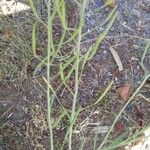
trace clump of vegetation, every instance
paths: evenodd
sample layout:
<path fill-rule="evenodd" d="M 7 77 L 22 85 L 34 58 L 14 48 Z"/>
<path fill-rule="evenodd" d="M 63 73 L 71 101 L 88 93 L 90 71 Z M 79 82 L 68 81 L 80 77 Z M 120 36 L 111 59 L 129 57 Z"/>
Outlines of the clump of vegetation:
<path fill-rule="evenodd" d="M 84 31 L 85 23 L 85 16 L 87 12 L 88 0 L 80 0 L 82 1 L 75 0 L 72 2 L 64 0 L 47 0 L 43 5 L 44 17 L 39 14 L 36 1 L 29 0 L 33 15 L 30 19 L 28 27 L 30 29 L 32 24 L 32 34 L 28 37 L 19 35 L 11 40 L 11 36 L 16 35 L 7 30 L 5 33 L 6 38 L 11 42 L 14 47 L 13 48 L 9 47 L 8 50 L 0 52 L 3 56 L 1 62 L 2 68 L 2 76 L 10 75 L 17 76 L 18 71 L 22 72 L 22 66 L 25 66 L 25 70 L 27 71 L 27 75 L 31 73 L 33 78 L 38 78 L 39 73 L 43 71 L 42 78 L 42 84 L 46 93 L 47 101 L 47 119 L 49 131 L 50 147 L 51 150 L 58 149 L 74 149 L 74 146 L 81 150 L 91 141 L 93 149 L 102 150 L 116 149 L 117 148 L 126 145 L 132 141 L 135 141 L 144 130 L 136 131 L 134 135 L 130 135 L 127 131 L 117 137 L 112 134 L 114 130 L 115 125 L 125 110 L 150 77 L 150 73 L 144 68 L 144 59 L 150 45 L 150 41 L 146 40 L 146 46 L 141 61 L 141 65 L 145 73 L 143 80 L 138 88 L 133 93 L 130 98 L 128 94 L 126 100 L 122 107 L 116 115 L 112 117 L 112 124 L 101 140 L 98 131 L 101 126 L 98 124 L 94 125 L 97 130 L 96 134 L 85 137 L 82 130 L 86 124 L 82 119 L 82 115 L 88 111 L 95 109 L 101 104 L 104 109 L 103 103 L 107 103 L 107 96 L 114 84 L 114 80 L 110 81 L 107 87 L 103 88 L 102 92 L 99 92 L 94 100 L 89 104 L 85 106 L 82 106 L 78 103 L 80 86 L 82 84 L 82 80 L 86 66 L 96 53 L 99 46 L 106 37 L 114 22 L 118 14 L 116 2 L 106 18 L 104 22 L 105 26 L 104 30 L 97 36 L 94 42 L 93 41 L 88 43 L 88 47 L 85 52 L 82 52 L 82 46 L 88 31 Z M 63 130 L 63 139 L 59 139 L 56 135 L 57 132 Z M 71 9 L 73 14 L 68 14 Z M 79 122 L 81 118 L 83 122 Z M 107 2 L 104 7 L 107 7 Z M 97 29 L 94 27 L 93 31 Z M 16 51 L 11 51 L 15 49 Z M 8 32 L 10 32 L 8 36 Z"/>

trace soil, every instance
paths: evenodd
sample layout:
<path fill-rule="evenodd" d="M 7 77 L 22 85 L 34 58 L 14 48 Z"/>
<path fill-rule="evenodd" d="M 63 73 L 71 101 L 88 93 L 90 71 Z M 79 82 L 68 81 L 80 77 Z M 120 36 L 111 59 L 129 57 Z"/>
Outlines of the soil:
<path fill-rule="evenodd" d="M 117 92 L 117 88 L 123 86 L 129 82 L 132 86 L 131 95 L 139 85 L 140 85 L 144 75 L 144 71 L 139 64 L 146 43 L 145 40 L 150 38 L 150 0 L 118 0 L 118 15 L 116 20 L 109 32 L 107 36 L 99 46 L 95 55 L 87 64 L 83 73 L 82 82 L 80 83 L 77 107 L 86 107 L 93 103 L 99 96 L 112 79 L 115 82 L 105 98 L 98 104 L 100 105 L 88 109 L 82 112 L 77 121 L 73 141 L 73 149 L 78 150 L 83 137 L 87 140 L 84 149 L 89 150 L 93 150 L 93 139 L 95 136 L 94 128 L 98 122 L 103 126 L 109 127 L 112 123 L 116 115 L 124 104 Z M 0 83 L 0 120 L 0 150 L 45 150 L 43 149 L 49 150 L 49 133 L 46 118 L 47 120 L 47 103 L 45 89 L 45 84 L 43 81 L 43 77 L 46 73 L 46 68 L 42 67 L 34 77 L 33 72 L 39 61 L 32 57 L 30 58 L 26 58 L 25 63 L 22 62 L 22 66 L 14 76 L 8 75 L 3 78 Z M 85 53 L 89 45 L 93 43 L 95 38 L 103 31 L 105 27 L 104 20 L 111 10 L 111 8 L 105 7 L 107 8 L 100 9 L 104 4 L 102 0 L 91 0 L 86 10 L 85 23 L 84 31 L 89 33 L 84 38 L 82 42 L 81 53 Z M 127 108 L 120 119 L 120 120 L 124 125 L 121 130 L 121 133 L 131 128 L 134 130 L 142 128 L 150 123 L 150 103 L 137 96 Z M 68 123 L 66 117 L 64 117 L 61 123 L 54 131 L 55 145 L 55 149 L 59 149 L 63 141 Z M 12 21 L 16 21 L 15 23 L 18 27 L 21 19 L 21 23 L 19 28 L 21 32 L 27 35 L 25 39 L 31 40 L 31 33 L 30 28 L 27 28 L 22 31 L 22 27 L 25 27 L 24 24 L 29 18 L 31 12 L 27 12 L 26 14 L 17 15 L 17 19 L 14 17 L 7 18 Z M 67 90 L 62 88 L 57 92 L 58 96 L 64 107 L 70 110 L 71 109 L 72 99 Z M 78 21 L 78 16 L 75 4 L 71 4 L 68 9 L 70 21 L 69 24 L 70 27 L 76 26 Z M 109 49 L 109 44 L 115 49 L 119 56 L 123 65 L 123 71 L 119 71 L 116 63 Z M 39 55 L 45 55 L 43 51 L 46 40 L 43 29 L 39 27 L 39 33 L 38 37 L 41 44 L 39 47 Z M 142 94 L 147 98 L 150 98 L 150 84 L 148 80 L 147 82 L 140 92 Z M 55 120 L 58 116 L 61 109 L 58 101 L 56 101 L 52 115 Z M 145 67 L 150 71 L 150 50 L 146 56 L 144 62 Z M 96 146 L 99 145 L 105 134 L 100 132 Z M 8 47 L 10 45 L 0 41 L 0 49 Z M 57 78 L 51 82 L 57 87 L 60 83 L 59 79 Z M 74 85 L 74 77 L 69 81 L 69 85 L 72 89 Z M 120 135 L 120 131 L 114 131 L 112 136 Z M 96 31 L 92 32 L 91 31 L 95 26 L 99 26 Z M 4 31 L 5 27 L 2 25 L 0 31 Z M 28 51 L 31 47 L 31 41 L 28 48 Z M 94 11 L 99 9 L 99 11 L 92 13 Z M 65 49 L 69 54 L 69 49 Z M 16 61 L 18 65 L 20 60 Z M 59 29 L 57 26 L 55 30 Z M 2 43 L 4 47 L 1 48 Z"/>

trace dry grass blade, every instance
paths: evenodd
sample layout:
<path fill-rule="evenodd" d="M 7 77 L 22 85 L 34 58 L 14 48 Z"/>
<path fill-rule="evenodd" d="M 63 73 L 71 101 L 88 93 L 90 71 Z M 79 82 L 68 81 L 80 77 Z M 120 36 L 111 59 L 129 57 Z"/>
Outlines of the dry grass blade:
<path fill-rule="evenodd" d="M 109 48 L 114 59 L 118 67 L 119 71 L 123 71 L 123 65 L 120 58 L 118 54 L 114 48 L 111 47 Z"/>

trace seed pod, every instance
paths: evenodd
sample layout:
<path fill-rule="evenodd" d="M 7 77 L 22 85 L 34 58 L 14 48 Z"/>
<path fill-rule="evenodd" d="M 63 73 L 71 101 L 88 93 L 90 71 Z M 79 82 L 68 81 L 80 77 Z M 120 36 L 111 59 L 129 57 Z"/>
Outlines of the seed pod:
<path fill-rule="evenodd" d="M 105 0 L 106 7 L 107 6 L 110 8 L 114 8 L 117 4 L 117 0 Z"/>

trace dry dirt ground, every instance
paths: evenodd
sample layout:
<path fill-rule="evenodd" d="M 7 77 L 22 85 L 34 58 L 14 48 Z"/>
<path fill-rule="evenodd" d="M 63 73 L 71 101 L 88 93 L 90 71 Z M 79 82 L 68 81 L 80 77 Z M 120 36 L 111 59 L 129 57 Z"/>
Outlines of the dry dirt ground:
<path fill-rule="evenodd" d="M 139 64 L 145 45 L 145 40 L 150 38 L 150 0 L 118 0 L 118 15 L 116 20 L 108 34 L 101 45 L 99 46 L 95 55 L 86 66 L 79 89 L 78 102 L 78 106 L 84 107 L 93 103 L 112 79 L 114 79 L 114 84 L 111 90 L 100 104 L 95 107 L 82 112 L 77 121 L 76 133 L 74 134 L 73 149 L 77 150 L 80 143 L 80 138 L 84 135 L 87 140 L 84 149 L 88 150 L 92 150 L 93 146 L 93 142 L 91 139 L 95 136 L 94 128 L 97 123 L 106 128 L 110 126 L 114 118 L 124 103 L 117 94 L 117 88 L 122 87 L 126 84 L 130 84 L 132 86 L 131 94 L 140 85 L 144 75 L 144 71 Z M 22 12 L 16 16 L 9 16 L 0 19 L 0 67 L 2 74 L 0 81 L 0 150 L 42 150 L 44 149 L 49 150 L 49 135 L 46 118 L 47 120 L 47 104 L 46 95 L 42 78 L 45 73 L 45 67 L 41 68 L 36 77 L 32 75 L 34 70 L 39 61 L 33 58 L 31 44 L 31 32 L 33 17 L 30 12 Z M 117 123 L 122 125 L 121 129 L 116 125 L 113 136 L 123 133 L 123 132 L 138 129 L 147 125 L 150 123 L 150 103 L 139 96 L 129 105 Z M 110 11 L 110 8 L 104 8 L 92 13 L 103 5 L 103 1 L 99 0 L 91 0 L 87 9 L 85 20 L 85 26 L 84 30 L 89 32 L 83 40 L 81 51 L 85 52 L 90 43 L 93 43 L 98 34 L 102 32 L 105 27 L 103 23 L 104 20 Z M 54 134 L 56 149 L 60 149 L 63 140 L 67 124 L 65 116 L 60 124 L 55 129 Z M 65 107 L 70 109 L 71 104 L 71 98 L 65 90 L 58 91 L 58 95 Z M 120 72 L 109 49 L 110 44 L 117 52 L 123 64 L 123 71 Z M 43 32 L 43 29 L 39 27 L 38 39 L 41 44 L 39 44 L 39 53 L 44 54 L 43 50 L 45 45 L 46 36 Z M 150 80 L 146 83 L 140 92 L 140 94 L 150 100 Z M 69 9 L 70 25 L 79 19 L 75 16 L 77 10 L 75 9 L 74 5 L 70 5 Z M 144 63 L 145 67 L 150 71 L 150 50 L 146 56 Z M 55 104 L 55 109 L 52 115 L 54 119 L 59 115 L 60 107 Z M 99 143 L 103 137 L 105 133 L 100 132 L 97 143 Z M 61 83 L 57 79 L 53 84 L 58 85 Z M 95 26 L 99 26 L 95 32 L 91 31 Z M 72 86 L 74 80 L 73 78 L 69 85 Z M 41 16 L 44 16 L 44 12 L 41 10 Z M 56 26 L 56 32 L 60 28 Z M 83 127 L 83 123 L 87 125 L 86 127 Z M 81 133 L 78 135 L 78 130 Z"/>

